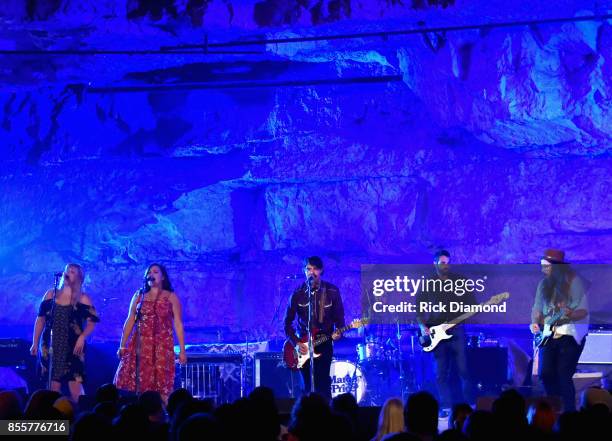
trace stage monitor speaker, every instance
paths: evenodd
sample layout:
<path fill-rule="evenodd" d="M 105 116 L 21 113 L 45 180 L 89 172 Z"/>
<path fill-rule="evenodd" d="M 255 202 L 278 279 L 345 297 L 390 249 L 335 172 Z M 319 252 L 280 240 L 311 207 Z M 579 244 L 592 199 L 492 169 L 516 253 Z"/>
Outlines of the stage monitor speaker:
<path fill-rule="evenodd" d="M 575 388 L 576 398 L 578 402 L 583 392 L 592 387 L 599 388 L 603 387 L 603 372 L 578 372 L 573 375 L 573 381 Z"/>
<path fill-rule="evenodd" d="M 27 381 L 23 377 L 23 373 L 14 368 L 6 367 L 0 367 L 0 390 L 14 390 L 22 388 L 28 391 L 28 385 Z"/>
<path fill-rule="evenodd" d="M 285 366 L 283 360 L 283 354 L 280 352 L 260 352 L 255 354 L 254 359 L 254 387 L 265 386 L 272 389 L 276 398 L 280 399 L 287 398 L 297 398 L 301 391 L 301 375 L 299 371 L 293 371 Z"/>

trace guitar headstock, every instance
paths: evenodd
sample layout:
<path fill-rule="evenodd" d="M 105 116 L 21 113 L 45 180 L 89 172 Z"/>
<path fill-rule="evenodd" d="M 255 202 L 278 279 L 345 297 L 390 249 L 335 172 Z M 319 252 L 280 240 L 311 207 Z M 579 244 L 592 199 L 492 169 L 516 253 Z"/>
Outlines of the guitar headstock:
<path fill-rule="evenodd" d="M 490 304 L 497 304 L 509 298 L 510 297 L 510 293 L 509 292 L 505 292 L 492 296 L 490 299 L 487 303 Z"/>
<path fill-rule="evenodd" d="M 365 325 L 369 322 L 369 319 L 367 318 L 362 318 L 360 319 L 356 319 L 352 320 L 349 326 L 350 328 L 355 329 L 361 327 Z"/>

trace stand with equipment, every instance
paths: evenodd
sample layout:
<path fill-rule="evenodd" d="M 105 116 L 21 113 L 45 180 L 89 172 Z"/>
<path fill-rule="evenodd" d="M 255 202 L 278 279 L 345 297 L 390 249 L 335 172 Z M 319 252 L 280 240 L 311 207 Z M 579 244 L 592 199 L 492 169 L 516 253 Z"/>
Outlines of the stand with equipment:
<path fill-rule="evenodd" d="M 50 332 L 49 344 L 48 353 L 48 374 L 47 389 L 51 390 L 52 383 L 53 363 L 53 335 L 54 315 L 56 303 L 58 284 L 59 279 L 63 276 L 66 278 L 68 277 L 61 272 L 54 275 L 54 289 L 51 307 L 50 316 L 50 323 L 48 324 Z"/>
<path fill-rule="evenodd" d="M 137 307 L 135 316 L 136 332 L 136 346 L 135 369 L 135 391 L 137 395 L 140 395 L 140 369 L 141 347 L 141 340 L 140 325 L 142 316 L 141 311 L 143 305 L 146 288 L 148 282 L 145 278 L 145 286 L 140 289 L 140 298 L 139 303 Z"/>
<path fill-rule="evenodd" d="M 312 283 L 313 279 L 311 275 L 307 280 L 307 290 L 309 301 L 309 313 L 308 328 L 309 350 L 310 376 L 310 392 L 315 393 L 314 374 L 314 352 L 313 329 L 313 314 L 314 310 L 313 305 L 315 298 L 315 296 L 312 290 Z"/>

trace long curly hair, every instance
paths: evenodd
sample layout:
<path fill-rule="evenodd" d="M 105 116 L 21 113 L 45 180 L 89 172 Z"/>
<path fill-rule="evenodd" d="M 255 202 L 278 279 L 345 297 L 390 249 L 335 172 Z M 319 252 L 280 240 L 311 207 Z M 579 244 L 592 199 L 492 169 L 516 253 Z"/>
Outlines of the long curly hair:
<path fill-rule="evenodd" d="M 576 274 L 569 264 L 563 263 L 552 264 L 552 272 L 550 276 L 545 279 L 543 287 L 544 288 L 543 293 L 544 299 L 549 303 L 557 304 L 566 303 L 569 298 L 570 285 L 576 276 Z"/>

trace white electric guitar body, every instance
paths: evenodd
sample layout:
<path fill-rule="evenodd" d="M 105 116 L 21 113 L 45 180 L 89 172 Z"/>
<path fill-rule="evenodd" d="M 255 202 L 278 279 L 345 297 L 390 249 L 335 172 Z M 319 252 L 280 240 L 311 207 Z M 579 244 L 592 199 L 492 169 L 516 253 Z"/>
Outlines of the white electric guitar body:
<path fill-rule="evenodd" d="M 429 341 L 429 345 L 423 347 L 423 351 L 428 352 L 432 351 L 441 341 L 451 339 L 452 335 L 447 334 L 446 331 L 456 325 L 453 324 L 444 323 L 439 325 L 430 327 Z"/>
<path fill-rule="evenodd" d="M 452 338 L 452 335 L 447 334 L 447 330 L 448 330 L 477 313 L 475 312 L 467 312 L 454 319 L 448 323 L 443 323 L 429 328 L 429 335 L 423 335 L 418 339 L 423 347 L 423 351 L 430 352 L 434 350 L 440 342 Z M 486 305 L 497 304 L 508 298 L 511 295 L 507 292 L 499 294 L 492 297 L 486 302 L 482 303 L 482 305 Z"/>

